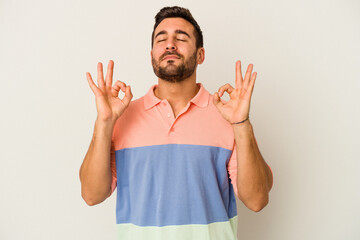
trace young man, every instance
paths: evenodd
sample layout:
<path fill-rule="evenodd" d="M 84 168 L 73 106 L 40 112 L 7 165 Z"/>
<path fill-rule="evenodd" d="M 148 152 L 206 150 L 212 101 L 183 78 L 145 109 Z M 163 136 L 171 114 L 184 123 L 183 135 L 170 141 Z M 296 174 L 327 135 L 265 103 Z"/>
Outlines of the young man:
<path fill-rule="evenodd" d="M 239 61 L 236 62 L 236 73 L 235 88 L 228 84 L 224 85 L 212 96 L 202 84 L 196 82 L 196 67 L 204 61 L 205 55 L 201 29 L 188 10 L 180 7 L 165 7 L 156 16 L 153 34 L 151 55 L 153 68 L 159 83 L 151 87 L 146 95 L 133 101 L 130 86 L 118 80 L 112 85 L 113 61 L 109 62 L 105 81 L 103 77 L 102 64 L 98 63 L 98 87 L 93 81 L 91 75 L 87 73 L 88 82 L 95 95 L 98 114 L 95 125 L 93 138 L 80 170 L 80 176 L 82 187 L 82 196 L 88 205 L 95 205 L 105 200 L 117 188 L 116 220 L 118 225 L 119 239 L 217 239 L 224 240 L 236 239 L 237 223 L 236 196 L 250 209 L 257 212 L 267 205 L 269 192 L 272 186 L 272 172 L 260 154 L 249 118 L 250 101 L 257 73 L 251 74 L 253 65 L 249 65 L 243 80 Z M 226 92 L 230 95 L 230 101 L 224 102 L 220 98 Z M 120 90 L 126 93 L 123 99 L 117 98 Z"/>

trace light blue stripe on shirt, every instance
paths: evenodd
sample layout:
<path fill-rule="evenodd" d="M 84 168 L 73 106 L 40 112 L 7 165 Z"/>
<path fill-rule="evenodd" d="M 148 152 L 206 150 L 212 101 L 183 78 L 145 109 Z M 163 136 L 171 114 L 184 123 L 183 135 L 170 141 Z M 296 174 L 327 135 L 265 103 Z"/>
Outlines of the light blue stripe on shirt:
<path fill-rule="evenodd" d="M 205 224 L 226 221 L 237 215 L 236 201 L 233 189 L 227 170 L 227 164 L 231 155 L 231 150 L 219 147 L 198 145 L 176 144 L 168 144 L 122 149 L 115 152 L 117 176 L 117 200 L 116 215 L 117 223 L 131 223 L 141 226 L 160 226 L 190 224 Z"/>

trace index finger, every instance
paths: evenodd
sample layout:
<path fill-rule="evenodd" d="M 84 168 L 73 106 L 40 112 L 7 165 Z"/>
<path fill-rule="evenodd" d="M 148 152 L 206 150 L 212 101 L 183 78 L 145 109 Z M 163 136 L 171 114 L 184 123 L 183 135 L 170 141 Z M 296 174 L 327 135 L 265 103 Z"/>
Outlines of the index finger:
<path fill-rule="evenodd" d="M 114 63 L 111 59 L 108 64 L 107 75 L 106 74 L 105 85 L 107 87 L 111 87 L 112 85 L 113 71 Z"/>
<path fill-rule="evenodd" d="M 88 72 L 86 72 L 86 74 L 87 80 L 91 89 L 95 95 L 96 96 L 101 94 L 101 92 L 99 92 L 99 90 L 97 86 L 95 84 L 92 78 L 90 73 Z"/>

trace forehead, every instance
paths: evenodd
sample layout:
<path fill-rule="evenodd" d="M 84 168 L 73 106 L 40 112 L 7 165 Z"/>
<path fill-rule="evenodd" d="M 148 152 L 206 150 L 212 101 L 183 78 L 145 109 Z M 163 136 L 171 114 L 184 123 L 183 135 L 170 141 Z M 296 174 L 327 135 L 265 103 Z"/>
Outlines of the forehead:
<path fill-rule="evenodd" d="M 175 32 L 177 30 L 181 30 L 186 32 L 191 36 L 192 36 L 195 29 L 193 25 L 189 22 L 186 20 L 182 18 L 167 18 L 160 22 L 160 23 L 156 28 L 154 32 L 154 36 L 156 36 L 157 33 L 161 31 L 165 31 L 169 33 Z"/>

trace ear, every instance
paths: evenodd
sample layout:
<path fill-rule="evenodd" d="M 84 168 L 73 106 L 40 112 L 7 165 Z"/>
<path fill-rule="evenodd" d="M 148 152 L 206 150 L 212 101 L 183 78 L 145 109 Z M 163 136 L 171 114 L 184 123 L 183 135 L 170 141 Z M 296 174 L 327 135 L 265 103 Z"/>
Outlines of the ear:
<path fill-rule="evenodd" d="M 198 49 L 197 52 L 197 62 L 198 64 L 202 64 L 204 62 L 205 58 L 205 51 L 203 47 L 202 47 Z"/>
<path fill-rule="evenodd" d="M 152 50 L 150 51 L 151 63 L 152 63 L 153 54 Z"/>

